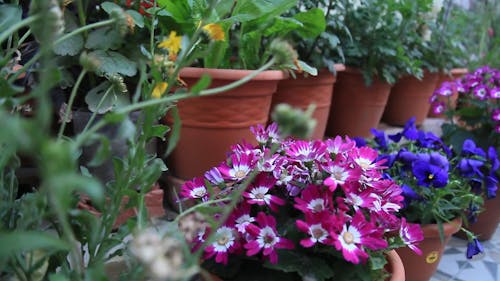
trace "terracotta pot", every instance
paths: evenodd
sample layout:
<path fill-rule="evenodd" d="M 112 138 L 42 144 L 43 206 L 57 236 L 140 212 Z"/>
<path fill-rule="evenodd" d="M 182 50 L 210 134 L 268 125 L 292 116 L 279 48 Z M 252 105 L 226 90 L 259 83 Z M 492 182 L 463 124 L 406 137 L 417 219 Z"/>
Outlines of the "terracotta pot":
<path fill-rule="evenodd" d="M 425 119 L 430 108 L 429 99 L 434 91 L 438 78 L 438 74 L 436 73 L 425 72 L 422 80 L 419 80 L 413 76 L 405 76 L 397 81 L 392 88 L 390 94 L 382 119 L 385 122 L 390 125 L 402 126 L 412 117 L 416 118 L 415 125 L 421 125 Z"/>
<path fill-rule="evenodd" d="M 386 270 L 391 273 L 391 277 L 385 280 L 387 281 L 405 281 L 405 269 L 401 259 L 398 254 L 394 249 L 386 253 L 388 262 L 386 266 Z M 202 281 L 224 281 L 221 278 L 213 274 L 209 274 L 211 278 L 206 278 L 202 277 Z M 276 278 L 275 280 L 290 280 L 291 276 L 286 276 L 286 279 L 285 276 L 279 276 L 283 278 Z M 283 272 L 276 272 L 277 274 L 281 274 Z M 297 276 L 296 276 L 298 280 L 302 279 Z M 247 279 L 250 280 L 260 280 L 258 279 Z M 260 274 L 256 274 L 257 277 Z"/>
<path fill-rule="evenodd" d="M 436 271 L 445 247 L 452 235 L 459 230 L 462 222 L 460 218 L 456 219 L 443 225 L 444 233 L 444 241 L 441 241 L 437 224 L 422 225 L 422 229 L 424 234 L 424 240 L 418 245 L 422 251 L 422 256 L 418 255 L 407 247 L 395 249 L 402 260 L 406 274 L 406 281 L 428 281 Z"/>
<path fill-rule="evenodd" d="M 456 68 L 451 70 L 449 74 L 443 73 L 439 73 L 438 79 L 434 91 L 438 90 L 442 84 L 442 83 L 450 81 L 454 81 L 462 77 L 466 74 L 468 73 L 468 69 L 464 68 Z M 454 94 L 453 95 L 449 97 L 451 99 L 448 101 L 448 97 L 439 96 L 438 95 L 438 100 L 446 103 L 447 104 L 449 102 L 451 107 L 454 108 L 456 107 L 458 96 L 458 92 L 454 92 Z M 428 117 L 435 118 L 445 118 L 444 114 L 435 114 L 432 112 L 432 108 L 431 107 L 428 113 Z"/>
<path fill-rule="evenodd" d="M 160 217 L 165 215 L 165 210 L 163 206 L 163 199 L 164 195 L 163 190 L 156 183 L 151 190 L 145 195 L 144 199 L 144 203 L 148 211 L 148 218 L 155 218 Z M 113 228 L 117 228 L 121 225 L 126 222 L 127 219 L 134 217 L 138 214 L 138 210 L 135 208 L 131 208 L 125 209 L 125 207 L 128 202 L 128 197 L 124 197 L 121 205 L 122 207 L 119 214 L 114 223 Z M 80 209 L 88 210 L 91 213 L 97 216 L 101 216 L 101 213 L 96 210 L 91 204 L 88 197 L 81 195 L 80 200 L 77 205 Z"/>
<path fill-rule="evenodd" d="M 277 90 L 272 99 L 271 112 L 276 105 L 282 103 L 286 103 L 304 110 L 306 110 L 310 104 L 315 104 L 316 108 L 312 116 L 317 122 L 316 126 L 310 139 L 323 139 L 329 114 L 336 77 L 326 69 L 321 69 L 316 76 L 305 76 L 298 74 L 296 78 L 289 78 L 279 82 Z M 338 72 L 345 70 L 345 66 L 341 64 L 337 64 L 334 69 Z"/>
<path fill-rule="evenodd" d="M 255 138 L 248 128 L 260 124 L 265 125 L 268 120 L 272 96 L 276 90 L 278 82 L 286 77 L 282 71 L 263 71 L 250 81 L 234 89 L 216 95 L 193 98 L 179 101 L 177 105 L 182 123 L 179 142 L 174 150 L 167 160 L 168 166 L 176 177 L 183 179 L 190 179 L 201 175 L 210 168 L 217 165 L 226 158 L 226 153 L 229 152 L 231 146 L 245 140 L 252 144 L 256 144 Z M 213 79 L 210 88 L 223 86 L 247 76 L 252 71 L 246 70 L 216 69 L 193 68 L 189 67 L 181 70 L 180 75 L 181 79 L 191 86 L 195 84 L 203 74 L 208 74 Z M 172 123 L 171 119 L 167 117 L 167 123 Z"/>
<path fill-rule="evenodd" d="M 496 231 L 500 222 L 500 198 L 498 194 L 496 198 L 490 199 L 485 199 L 484 211 L 479 214 L 475 223 L 471 224 L 465 228 L 473 232 L 477 236 L 479 240 L 483 241 L 490 240 Z M 456 234 L 459 238 L 468 239 L 465 233 L 461 231 Z"/>
<path fill-rule="evenodd" d="M 329 118 L 325 134 L 328 136 L 347 135 L 353 137 L 358 136 L 367 137 L 371 136 L 370 129 L 378 126 L 386 105 L 390 91 L 391 85 L 379 79 L 374 79 L 373 83 L 369 86 L 365 85 L 364 79 L 360 71 L 354 68 L 346 67 L 345 71 L 339 72 L 337 76 L 337 80 L 335 84 L 335 92 L 332 101 Z"/>

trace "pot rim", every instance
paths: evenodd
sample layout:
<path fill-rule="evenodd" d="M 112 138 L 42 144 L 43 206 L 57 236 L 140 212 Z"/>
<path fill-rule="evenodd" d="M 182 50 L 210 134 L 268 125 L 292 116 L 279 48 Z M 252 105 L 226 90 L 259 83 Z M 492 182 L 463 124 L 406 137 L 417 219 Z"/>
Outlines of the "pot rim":
<path fill-rule="evenodd" d="M 206 74 L 210 75 L 212 79 L 229 80 L 238 80 L 248 75 L 255 70 L 231 69 L 202 68 L 200 67 L 185 67 L 180 70 L 179 75 L 182 78 L 198 78 L 202 76 L 200 75 Z M 285 71 L 277 70 L 266 70 L 256 75 L 252 80 L 261 80 L 265 81 L 274 80 L 282 80 L 288 77 Z"/>

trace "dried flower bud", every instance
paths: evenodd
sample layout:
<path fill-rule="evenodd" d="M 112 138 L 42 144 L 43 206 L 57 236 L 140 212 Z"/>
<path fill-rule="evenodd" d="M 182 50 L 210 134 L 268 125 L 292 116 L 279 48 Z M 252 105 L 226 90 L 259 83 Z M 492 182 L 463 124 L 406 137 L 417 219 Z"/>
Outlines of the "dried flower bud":
<path fill-rule="evenodd" d="M 294 48 L 287 42 L 283 40 L 279 39 L 276 39 L 271 42 L 270 49 L 270 51 L 274 58 L 275 58 L 277 66 L 278 65 L 293 65 L 297 62 L 298 58 L 298 55 Z"/>
<path fill-rule="evenodd" d="M 101 64 L 101 61 L 96 57 L 91 54 L 93 53 L 82 52 L 80 56 L 79 61 L 83 68 L 88 71 L 92 72 L 96 72 L 99 68 Z"/>
<path fill-rule="evenodd" d="M 130 245 L 129 249 L 132 253 L 141 263 L 148 264 L 158 257 L 162 255 L 161 238 L 157 232 L 151 231 L 145 231 L 136 236 Z"/>
<path fill-rule="evenodd" d="M 207 226 L 205 219 L 201 213 L 195 212 L 187 215 L 183 217 L 179 220 L 179 230 L 184 233 L 185 240 L 192 243 L 201 231 L 202 233 Z"/>
<path fill-rule="evenodd" d="M 311 135 L 316 125 L 316 120 L 311 118 L 312 111 L 310 107 L 307 112 L 294 108 L 287 104 L 278 104 L 275 108 L 272 114 L 272 118 L 278 125 L 280 129 L 280 133 L 283 138 L 290 136 L 294 136 L 300 138 L 306 139 Z"/>
<path fill-rule="evenodd" d="M 114 73 L 112 74 L 110 74 L 106 75 L 106 77 L 112 84 L 116 92 L 125 93 L 129 92 L 122 76 L 118 74 Z"/>
<path fill-rule="evenodd" d="M 127 14 L 123 9 L 119 8 L 114 8 L 110 13 L 110 17 L 115 20 L 114 24 L 116 29 L 119 33 L 121 36 L 125 36 L 128 32 L 130 28 L 130 23 L 129 19 L 130 15 Z M 132 25 L 133 23 L 133 18 L 132 20 Z"/>

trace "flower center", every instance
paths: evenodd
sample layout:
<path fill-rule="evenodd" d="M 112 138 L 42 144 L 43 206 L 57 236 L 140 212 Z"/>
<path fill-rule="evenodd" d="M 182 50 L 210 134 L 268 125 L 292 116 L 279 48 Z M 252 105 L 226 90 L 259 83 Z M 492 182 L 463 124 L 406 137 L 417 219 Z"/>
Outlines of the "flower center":
<path fill-rule="evenodd" d="M 244 178 L 246 174 L 245 171 L 241 170 L 239 170 L 235 172 L 235 177 L 239 179 L 243 178 L 243 176 Z"/>
<path fill-rule="evenodd" d="M 321 238 L 323 236 L 324 232 L 321 228 L 316 228 L 312 230 L 312 236 L 317 239 Z"/>
<path fill-rule="evenodd" d="M 218 239 L 217 242 L 219 245 L 223 246 L 227 244 L 228 241 L 229 243 L 229 237 L 225 235 L 224 235 Z"/>
<path fill-rule="evenodd" d="M 435 177 L 434 176 L 433 174 L 429 174 L 428 177 L 429 180 L 431 180 Z"/>
<path fill-rule="evenodd" d="M 354 241 L 354 236 L 353 234 L 349 232 L 345 232 L 343 235 L 343 240 L 348 244 L 352 244 Z"/>
<path fill-rule="evenodd" d="M 255 196 L 256 199 L 264 199 L 265 198 L 265 194 L 261 193 L 256 193 Z"/>
<path fill-rule="evenodd" d="M 264 240 L 263 238 L 265 244 L 272 244 L 274 240 L 275 237 L 272 235 L 268 234 L 264 236 Z"/>

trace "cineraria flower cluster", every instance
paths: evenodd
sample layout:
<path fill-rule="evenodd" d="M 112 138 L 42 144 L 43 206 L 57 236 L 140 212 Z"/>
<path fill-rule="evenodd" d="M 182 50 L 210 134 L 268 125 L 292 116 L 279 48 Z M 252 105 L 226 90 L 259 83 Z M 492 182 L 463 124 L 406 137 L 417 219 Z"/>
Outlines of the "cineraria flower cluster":
<path fill-rule="evenodd" d="M 206 247 L 204 257 L 208 259 L 214 257 L 216 262 L 225 264 L 235 255 L 259 256 L 273 264 L 287 262 L 280 259 L 279 250 L 309 251 L 313 253 L 319 248 L 324 248 L 353 264 L 366 263 L 374 253 L 379 253 L 400 246 L 409 245 L 416 253 L 420 252 L 417 245 L 423 237 L 419 226 L 407 222 L 405 218 L 398 215 L 404 200 L 401 187 L 392 180 L 384 178 L 385 159 L 378 161 L 378 151 L 368 147 L 358 148 L 352 139 L 338 137 L 334 139 L 309 141 L 290 139 L 283 140 L 279 137 L 277 125 L 273 124 L 266 128 L 259 126 L 251 129 L 259 144 L 255 147 L 247 144 L 235 145 L 226 161 L 206 172 L 204 176 L 190 180 L 182 186 L 182 197 L 201 202 L 233 196 L 239 196 L 236 207 L 218 229 L 207 228 L 193 241 L 195 247 L 204 242 L 209 233 L 216 233 L 215 240 Z"/>
<path fill-rule="evenodd" d="M 500 131 L 500 70 L 484 66 L 458 80 L 449 82 L 445 82 L 436 90 L 431 98 L 432 109 L 435 114 L 440 114 L 448 111 L 451 116 L 456 117 L 461 121 L 465 122 L 467 126 L 475 127 L 479 124 L 490 126 L 498 135 Z M 454 109 L 450 104 L 438 99 L 438 96 L 449 97 L 458 92 L 458 108 Z"/>
<path fill-rule="evenodd" d="M 385 171 L 385 177 L 395 180 L 403 188 L 404 207 L 400 212 L 412 222 L 425 224 L 447 222 L 466 213 L 468 214 L 467 220 L 472 224 L 483 203 L 481 195 L 491 199 L 496 196 L 498 180 L 495 174 L 500 165 L 495 148 L 491 146 L 487 152 L 480 148 L 470 138 L 464 141 L 459 153 L 451 149 L 438 137 L 434 133 L 417 130 L 414 117 L 405 124 L 404 129 L 399 133 L 386 136 L 384 132 L 373 129 L 374 139 L 368 142 L 369 146 L 377 149 L 380 154 L 378 160 L 385 159 L 388 167 Z M 469 237 L 470 245 L 467 256 L 470 258 L 481 251 L 482 247 L 472 233 L 466 231 Z M 358 145 L 363 147 L 368 144 L 362 140 L 358 140 Z"/>

